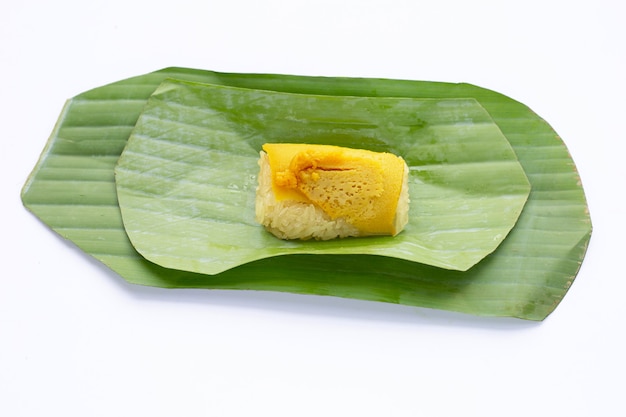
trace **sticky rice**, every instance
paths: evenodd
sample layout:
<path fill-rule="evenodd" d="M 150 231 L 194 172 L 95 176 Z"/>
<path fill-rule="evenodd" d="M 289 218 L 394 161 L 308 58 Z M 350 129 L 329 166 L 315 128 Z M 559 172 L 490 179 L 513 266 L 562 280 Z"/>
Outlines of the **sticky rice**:
<path fill-rule="evenodd" d="M 256 220 L 275 236 L 282 239 L 313 239 L 322 240 L 373 235 L 398 235 L 408 222 L 409 208 L 408 167 L 400 157 L 400 168 L 395 170 L 397 178 L 378 180 L 384 185 L 393 181 L 393 188 L 399 189 L 393 193 L 384 193 L 380 184 L 370 184 L 359 178 L 368 177 L 366 168 L 358 172 L 359 167 L 351 168 L 363 158 L 359 152 L 366 152 L 366 159 L 372 155 L 375 160 L 374 164 L 380 164 L 375 153 L 367 151 L 351 150 L 344 148 L 315 145 L 308 145 L 311 148 L 300 148 L 307 145 L 286 145 L 297 147 L 286 156 L 279 153 L 284 151 L 276 144 L 267 144 L 260 153 L 258 184 L 256 195 Z M 283 184 L 276 177 L 285 172 L 291 173 L 288 169 L 280 172 L 277 161 L 279 157 L 284 159 L 283 168 L 288 165 L 294 173 L 295 183 L 290 190 L 280 188 L 277 184 Z M 353 178 L 351 191 L 344 191 L 346 184 L 328 184 L 337 177 L 334 172 L 356 172 L 358 185 L 355 187 Z M 369 212 L 380 208 L 394 208 L 388 221 L 381 223 L 379 214 Z M 328 165 L 328 152 L 334 152 L 341 157 L 333 159 L 332 166 Z M 299 162 L 302 167 L 297 169 L 293 168 L 303 156 L 304 151 L 304 158 L 311 159 L 311 155 L 315 155 L 312 161 Z M 375 200 L 387 198 L 391 195 L 395 201 L 384 202 Z M 323 196 L 326 189 L 332 189 L 332 196 Z M 274 165 L 267 152 L 274 152 Z M 315 189 L 317 183 L 324 189 Z M 372 193 L 373 197 L 369 197 L 366 191 Z M 345 164 L 341 158 L 349 160 Z M 381 169 L 381 173 L 386 173 L 386 169 Z M 360 172 L 367 174 L 361 176 Z"/>

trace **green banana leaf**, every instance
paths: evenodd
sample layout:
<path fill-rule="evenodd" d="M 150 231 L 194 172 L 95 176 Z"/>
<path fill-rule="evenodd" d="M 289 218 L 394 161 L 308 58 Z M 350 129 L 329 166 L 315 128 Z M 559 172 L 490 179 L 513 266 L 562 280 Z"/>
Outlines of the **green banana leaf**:
<path fill-rule="evenodd" d="M 354 298 L 457 311 L 477 315 L 517 317 L 532 320 L 543 320 L 558 306 L 577 275 L 591 235 L 591 224 L 584 193 L 575 165 L 561 139 L 546 122 L 524 105 L 498 93 L 474 85 L 400 80 L 290 76 L 266 74 L 231 74 L 183 68 L 169 68 L 89 90 L 67 101 L 41 157 L 22 190 L 23 204 L 52 229 L 132 283 L 169 288 L 203 288 L 280 291 Z M 467 271 L 453 271 L 390 257 L 374 255 L 329 255 L 303 254 L 272 257 L 244 264 L 215 275 L 206 275 L 161 267 L 145 259 L 133 247 L 125 231 L 117 198 L 114 171 L 119 158 L 149 97 L 166 78 L 304 94 L 430 98 L 474 98 L 487 110 L 511 144 L 532 187 L 528 200 L 514 228 L 494 252 Z"/>
<path fill-rule="evenodd" d="M 229 87 L 170 80 L 164 82 L 150 98 L 133 131 L 116 168 L 116 186 L 125 229 L 133 245 L 146 259 L 165 267 L 202 273 L 215 274 L 245 263 L 272 256 L 303 253 L 328 254 L 367 254 L 394 257 L 450 269 L 466 270 L 495 250 L 517 221 L 530 191 L 530 185 L 509 143 L 486 111 L 473 99 L 425 99 L 306 95 Z M 290 142 L 332 144 L 394 153 L 403 157 L 410 168 L 409 188 L 413 202 L 407 227 L 400 235 L 324 241 L 283 241 L 266 232 L 255 220 L 254 206 L 259 154 L 263 142 Z"/>

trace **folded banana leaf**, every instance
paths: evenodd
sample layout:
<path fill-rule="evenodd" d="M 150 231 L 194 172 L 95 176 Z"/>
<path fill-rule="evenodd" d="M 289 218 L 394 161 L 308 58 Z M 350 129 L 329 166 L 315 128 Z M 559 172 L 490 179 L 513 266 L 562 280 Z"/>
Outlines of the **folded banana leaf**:
<path fill-rule="evenodd" d="M 133 245 L 146 259 L 165 267 L 203 273 L 214 274 L 254 260 L 286 254 L 368 254 L 394 257 L 450 269 L 467 270 L 494 250 L 503 240 L 518 219 L 530 190 L 528 181 L 509 143 L 486 111 L 473 99 L 426 99 L 307 95 L 238 88 L 170 80 L 161 84 L 144 109 L 119 160 L 116 172 L 117 191 L 125 229 Z M 329 144 L 394 153 L 404 158 L 410 169 L 409 186 L 413 202 L 407 227 L 400 235 L 318 241 L 284 241 L 266 232 L 255 220 L 255 194 L 260 146 L 267 142 L 291 142 Z"/>
<path fill-rule="evenodd" d="M 495 92 L 472 85 L 398 80 L 291 76 L 266 74 L 230 74 L 182 68 L 169 68 L 89 90 L 67 101 L 41 157 L 22 190 L 23 204 L 52 229 L 132 283 L 171 288 L 203 288 L 280 291 L 354 298 L 449 310 L 478 315 L 517 317 L 532 320 L 543 320 L 553 311 L 566 294 L 578 272 L 591 235 L 591 223 L 583 189 L 573 161 L 561 139 L 546 122 L 522 104 Z M 243 264 L 215 275 L 209 275 L 165 268 L 147 260 L 132 245 L 125 230 L 117 197 L 114 170 L 149 97 L 166 78 L 238 87 L 291 93 L 359 97 L 396 97 L 442 99 L 473 98 L 487 111 L 510 143 L 532 187 L 530 194 L 517 223 L 497 249 L 467 271 L 456 271 L 387 256 L 348 254 L 297 254 L 270 257 Z"/>

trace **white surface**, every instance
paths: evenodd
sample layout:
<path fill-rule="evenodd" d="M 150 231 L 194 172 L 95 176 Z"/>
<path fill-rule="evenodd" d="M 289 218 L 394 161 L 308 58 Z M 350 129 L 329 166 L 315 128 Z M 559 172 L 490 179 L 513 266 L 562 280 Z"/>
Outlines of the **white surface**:
<path fill-rule="evenodd" d="M 624 190 L 625 39 L 625 3 L 616 0 L 499 2 L 495 1 L 237 1 L 22 1 L 2 5 L 0 15 L 0 75 L 2 80 L 0 162 L 2 188 L 0 306 L 0 416 L 247 416 L 251 415 L 296 416 L 523 416 L 527 415 L 624 416 L 626 280 L 623 264 Z M 103 84 L 173 65 L 227 71 L 359 76 L 469 82 L 498 91 L 525 103 L 552 124 L 568 145 L 582 177 L 595 227 L 590 247 L 577 279 L 557 311 L 541 324 L 511 319 L 489 319 L 423 309 L 339 299 L 268 293 L 173 291 L 132 286 L 57 237 L 22 207 L 18 193 L 44 146 L 66 98 Z"/>

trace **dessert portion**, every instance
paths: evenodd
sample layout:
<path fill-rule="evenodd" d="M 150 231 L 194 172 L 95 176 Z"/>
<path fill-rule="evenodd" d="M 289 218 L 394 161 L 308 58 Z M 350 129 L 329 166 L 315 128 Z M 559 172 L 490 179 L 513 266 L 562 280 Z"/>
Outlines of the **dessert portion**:
<path fill-rule="evenodd" d="M 387 152 L 378 152 L 327 145 L 269 143 L 262 146 L 259 162 L 259 183 L 256 195 L 256 220 L 270 232 L 281 239 L 310 239 L 327 240 L 337 238 L 377 235 L 398 235 L 408 222 L 409 197 L 408 192 L 408 167 L 402 158 Z"/>

